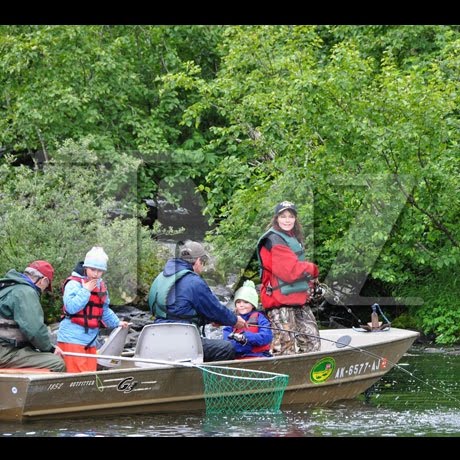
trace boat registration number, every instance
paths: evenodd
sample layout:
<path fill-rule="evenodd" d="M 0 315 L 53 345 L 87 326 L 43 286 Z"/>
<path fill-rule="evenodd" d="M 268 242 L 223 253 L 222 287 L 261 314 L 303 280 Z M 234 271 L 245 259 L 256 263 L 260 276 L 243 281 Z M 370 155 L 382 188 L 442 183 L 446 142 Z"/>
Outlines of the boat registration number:
<path fill-rule="evenodd" d="M 375 372 L 381 369 L 385 369 L 387 366 L 387 359 L 382 358 L 371 361 L 361 362 L 348 366 L 338 367 L 335 374 L 335 378 L 343 378 L 347 376 L 352 376 L 359 375 L 363 374 L 367 372 Z"/>

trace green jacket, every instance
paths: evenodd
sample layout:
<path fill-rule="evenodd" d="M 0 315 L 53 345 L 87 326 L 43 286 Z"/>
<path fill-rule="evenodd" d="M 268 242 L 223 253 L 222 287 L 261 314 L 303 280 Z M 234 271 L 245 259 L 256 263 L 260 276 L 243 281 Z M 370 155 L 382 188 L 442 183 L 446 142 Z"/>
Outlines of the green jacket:
<path fill-rule="evenodd" d="M 39 290 L 20 273 L 12 269 L 0 281 L 13 280 L 17 283 L 0 289 L 0 316 L 5 319 L 14 320 L 18 325 L 21 332 L 25 335 L 32 346 L 42 351 L 50 351 L 54 348 L 50 340 L 47 327 L 44 322 L 44 313 L 40 301 Z"/>

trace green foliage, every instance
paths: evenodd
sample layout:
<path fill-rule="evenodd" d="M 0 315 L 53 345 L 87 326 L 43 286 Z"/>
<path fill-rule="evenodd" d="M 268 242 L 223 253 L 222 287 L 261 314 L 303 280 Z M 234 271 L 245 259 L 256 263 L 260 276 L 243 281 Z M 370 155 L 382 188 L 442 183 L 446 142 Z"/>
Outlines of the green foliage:
<path fill-rule="evenodd" d="M 138 230 L 141 235 L 139 239 L 137 266 L 137 271 L 138 275 L 137 282 L 137 288 L 138 296 L 136 300 L 138 306 L 147 308 L 147 301 L 148 295 L 152 282 L 163 269 L 166 262 L 172 255 L 169 249 L 163 245 L 158 243 L 157 238 L 160 233 L 162 237 L 176 235 L 177 231 L 162 227 L 160 223 L 155 221 L 152 231 L 147 233 L 145 228 L 139 227 Z M 154 238 L 152 241 L 152 235 Z"/>
<path fill-rule="evenodd" d="M 55 267 L 54 296 L 44 300 L 48 319 L 56 319 L 62 304 L 60 285 L 71 272 L 77 262 L 83 260 L 87 251 L 94 245 L 102 245 L 109 256 L 109 269 L 106 275 L 112 304 L 128 303 L 145 294 L 145 281 L 150 264 L 154 267 L 159 264 L 162 251 L 149 230 L 141 227 L 138 218 L 143 212 L 136 204 L 136 194 L 129 190 L 130 184 L 122 181 L 126 178 L 122 172 L 137 166 L 133 161 L 108 168 L 103 164 L 91 161 L 91 154 L 87 152 L 88 164 L 74 164 L 55 161 L 47 163 L 43 170 L 34 170 L 24 166 L 16 167 L 8 163 L 0 164 L 0 235 L 3 242 L 0 248 L 0 271 L 5 272 L 11 268 L 22 270 L 34 259 L 48 259 Z M 142 264 L 137 260 L 142 250 Z M 121 213 L 120 217 L 109 217 Z M 115 191 L 116 184 L 119 190 Z M 144 281 L 139 283 L 138 278 Z"/>
<path fill-rule="evenodd" d="M 219 59 L 217 44 L 222 33 L 222 27 L 193 26 L 1 26 L 0 31 L 0 144 L 9 151 L 45 151 L 50 158 L 69 138 L 80 144 L 90 137 L 93 150 L 109 154 L 112 162 L 121 152 L 139 152 L 149 168 L 147 176 L 140 176 L 140 187 L 146 197 L 155 193 L 155 183 L 165 175 L 163 168 L 166 162 L 157 162 L 157 155 L 174 153 L 176 162 L 181 162 L 186 154 L 192 152 L 202 144 L 206 127 L 199 129 L 181 124 L 184 108 L 197 100 L 195 87 L 183 88 L 167 75 L 182 74 L 211 78 L 215 73 Z M 196 174 L 201 175 L 204 170 L 195 167 Z"/>
<path fill-rule="evenodd" d="M 211 128 L 214 138 L 209 145 L 223 158 L 207 176 L 201 190 L 207 193 L 207 212 L 219 225 L 211 239 L 222 257 L 221 264 L 236 273 L 247 265 L 258 237 L 269 218 L 269 210 L 279 199 L 292 199 L 301 207 L 299 218 L 314 234 L 314 246 L 307 244 L 324 275 L 340 280 L 352 275 L 362 275 L 395 287 L 400 283 L 417 283 L 417 277 L 460 265 L 459 204 L 452 197 L 458 196 L 459 155 L 458 80 L 453 69 L 458 67 L 460 35 L 457 27 L 330 27 L 231 27 L 225 31 L 222 62 L 217 77 L 199 88 L 204 100 L 185 113 L 202 119 L 213 106 L 221 118 L 219 124 Z"/>
<path fill-rule="evenodd" d="M 372 188 L 372 178 L 406 174 L 417 183 L 414 193 L 401 179 L 392 184 L 404 197 L 409 198 L 408 209 L 393 230 L 395 239 L 407 234 L 415 219 L 425 226 L 429 224 L 434 230 L 430 237 L 434 244 L 444 240 L 448 248 L 459 243 L 455 226 L 442 226 L 439 212 L 452 214 L 445 221 L 455 222 L 454 215 L 458 215 L 458 207 L 447 206 L 458 187 L 456 181 L 444 181 L 459 165 L 452 149 L 458 142 L 458 134 L 448 128 L 450 123 L 456 123 L 456 80 L 449 80 L 438 63 L 414 65 L 408 70 L 399 67 L 388 52 L 382 59 L 380 70 L 373 59 L 362 54 L 358 42 L 349 37 L 335 44 L 328 55 L 319 52 L 321 40 L 313 27 L 302 28 L 280 27 L 274 30 L 264 27 L 244 27 L 228 30 L 227 51 L 217 78 L 210 84 L 211 103 L 228 119 L 229 126 L 213 128 L 216 147 L 226 146 L 228 154 L 207 177 L 209 184 L 201 187 L 208 195 L 207 211 L 215 219 L 236 219 L 227 228 L 240 228 L 239 222 L 246 219 L 249 225 L 256 214 L 252 205 L 236 215 L 229 213 L 233 200 L 246 194 L 248 203 L 254 192 L 253 185 L 264 181 L 276 188 L 279 182 L 294 182 L 296 188 L 308 189 L 311 183 L 315 188 L 315 212 L 326 225 L 318 224 L 317 242 L 327 246 L 332 253 L 346 249 L 340 239 L 353 223 L 358 213 L 370 213 L 374 206 L 391 206 L 392 194 Z M 407 263 L 411 241 L 404 245 L 386 244 L 385 249 L 386 265 L 378 267 L 377 278 L 390 282 L 396 278 L 391 266 L 395 262 L 390 251 L 400 251 L 396 255 L 403 258 L 400 267 Z M 350 246 L 349 265 L 342 267 L 345 272 L 353 269 L 351 257 L 364 242 L 359 231 Z M 382 242 L 386 234 L 379 235 L 378 225 L 370 236 Z M 330 178 L 341 178 L 345 185 L 337 189 Z M 260 203 L 256 194 L 253 201 L 258 208 Z M 433 261 L 421 259 L 425 265 Z M 428 211 L 435 205 L 436 213 Z M 308 198 L 308 194 L 299 203 L 304 203 Z M 236 167 L 236 157 L 242 162 Z"/>
<path fill-rule="evenodd" d="M 406 298 L 420 300 L 424 303 L 421 305 L 414 305 L 409 308 L 408 315 L 411 319 L 411 327 L 415 327 L 422 330 L 426 334 L 433 334 L 437 344 L 448 345 L 456 344 L 460 343 L 460 287 L 459 278 L 460 272 L 458 266 L 453 269 L 443 270 L 423 277 L 419 277 L 416 285 L 408 284 L 399 286 L 395 292 L 396 296 L 402 296 Z M 405 325 L 405 318 L 398 318 Z M 394 321 L 393 326 L 399 324 Z"/>
<path fill-rule="evenodd" d="M 393 327 L 410 329 L 419 330 L 420 326 L 417 321 L 415 317 L 411 313 L 407 312 L 405 312 L 400 315 L 391 322 L 391 324 Z"/>
<path fill-rule="evenodd" d="M 429 278 L 437 279 L 460 266 L 459 200 L 460 146 L 459 96 L 460 30 L 459 26 L 306 26 L 0 26 L 0 143 L 6 156 L 0 158 L 0 208 L 3 269 L 24 265 L 30 256 L 56 259 L 62 277 L 68 274 L 72 264 L 101 236 L 112 253 L 109 276 L 113 301 L 133 300 L 136 283 L 141 297 L 162 264 L 162 258 L 147 234 L 137 228 L 136 219 L 144 216 L 143 200 L 161 193 L 172 203 L 189 190 L 191 181 L 205 200 L 205 214 L 215 227 L 209 238 L 217 256 L 219 276 L 235 273 L 256 278 L 258 269 L 254 254 L 256 241 L 268 224 L 277 200 L 295 200 L 305 232 L 307 253 L 320 267 L 322 279 L 339 280 L 362 276 L 399 294 Z M 446 307 L 446 299 L 428 297 L 436 315 L 422 309 L 413 316 L 423 328 L 436 334 L 441 342 L 458 341 L 460 333 L 450 325 L 457 311 Z M 46 166 L 42 171 L 10 166 L 9 154 L 44 152 Z M 456 292 L 453 277 L 444 277 L 445 292 Z M 134 250 L 133 231 L 143 249 Z M 56 242 L 70 242 L 60 253 Z"/>
<path fill-rule="evenodd" d="M 390 52 L 402 67 L 408 66 L 421 60 L 432 60 L 442 50 L 446 43 L 459 30 L 458 26 L 421 25 L 395 26 L 376 25 L 370 26 L 363 26 L 335 25 L 333 26 L 318 26 L 317 31 L 324 41 L 327 50 L 339 43 L 352 40 L 358 42 L 363 54 L 374 58 L 377 63 L 382 59 L 383 54 Z"/>

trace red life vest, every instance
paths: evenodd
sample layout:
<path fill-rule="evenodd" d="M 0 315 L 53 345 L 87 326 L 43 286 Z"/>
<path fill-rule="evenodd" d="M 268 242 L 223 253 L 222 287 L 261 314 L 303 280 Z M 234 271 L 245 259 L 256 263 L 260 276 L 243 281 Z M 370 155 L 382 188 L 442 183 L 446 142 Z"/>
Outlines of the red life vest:
<path fill-rule="evenodd" d="M 258 320 L 259 314 L 263 314 L 257 311 L 253 311 L 249 317 L 247 322 L 248 326 L 246 329 L 240 329 L 235 332 L 242 332 L 245 330 L 247 330 L 251 332 L 256 333 L 259 331 Z M 258 353 L 271 350 L 270 349 L 270 344 L 265 344 L 267 345 L 257 346 L 252 346 L 251 351 L 254 353 Z"/>
<path fill-rule="evenodd" d="M 72 322 L 85 327 L 85 332 L 87 332 L 88 328 L 98 328 L 102 322 L 103 306 L 107 298 L 107 290 L 104 281 L 101 279 L 100 286 L 95 288 L 91 293 L 88 303 L 82 310 L 74 314 L 67 313 L 65 309 L 65 304 L 63 307 L 63 311 L 65 316 L 70 318 Z M 67 282 L 71 280 L 77 281 L 83 285 L 84 278 L 74 276 L 70 276 L 65 281 L 63 285 L 63 292 Z"/>

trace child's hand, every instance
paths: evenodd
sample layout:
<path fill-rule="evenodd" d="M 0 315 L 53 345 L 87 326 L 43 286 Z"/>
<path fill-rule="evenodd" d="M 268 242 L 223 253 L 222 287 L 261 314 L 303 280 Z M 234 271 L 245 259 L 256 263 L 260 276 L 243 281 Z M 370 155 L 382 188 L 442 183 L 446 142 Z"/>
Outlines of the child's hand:
<path fill-rule="evenodd" d="M 96 288 L 97 283 L 98 279 L 92 279 L 87 281 L 83 283 L 82 282 L 83 287 L 91 292 L 92 291 Z"/>
<path fill-rule="evenodd" d="M 244 333 L 231 333 L 233 334 L 229 334 L 228 338 L 232 339 L 244 346 L 245 345 L 247 344 L 247 339 Z"/>
<path fill-rule="evenodd" d="M 232 326 L 236 329 L 245 329 L 247 328 L 247 324 L 245 320 L 240 316 L 238 314 L 237 318 L 237 322 Z"/>

